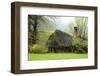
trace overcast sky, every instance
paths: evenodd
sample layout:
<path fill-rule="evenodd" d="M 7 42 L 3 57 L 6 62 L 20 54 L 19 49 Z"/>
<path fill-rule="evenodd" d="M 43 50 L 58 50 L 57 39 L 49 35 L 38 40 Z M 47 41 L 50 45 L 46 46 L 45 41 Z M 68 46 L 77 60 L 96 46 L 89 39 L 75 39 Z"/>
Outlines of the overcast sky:
<path fill-rule="evenodd" d="M 56 21 L 57 27 L 56 28 L 62 31 L 64 31 L 68 28 L 68 24 L 71 22 L 75 23 L 75 17 L 57 17 Z"/>

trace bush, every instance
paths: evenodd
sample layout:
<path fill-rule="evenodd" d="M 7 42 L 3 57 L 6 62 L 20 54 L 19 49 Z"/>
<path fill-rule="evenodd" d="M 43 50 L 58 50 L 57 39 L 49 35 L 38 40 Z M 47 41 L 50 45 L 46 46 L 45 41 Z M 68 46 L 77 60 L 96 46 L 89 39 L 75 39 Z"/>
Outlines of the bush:
<path fill-rule="evenodd" d="M 84 40 L 83 40 L 81 44 L 82 44 L 81 48 L 85 50 L 87 53 L 88 51 L 88 41 Z"/>
<path fill-rule="evenodd" d="M 47 52 L 46 48 L 38 44 L 33 44 L 35 45 L 29 45 L 29 52 L 32 53 L 46 53 Z"/>
<path fill-rule="evenodd" d="M 77 38 L 78 39 L 74 39 L 72 43 L 73 48 L 76 49 L 81 47 L 81 39 Z"/>
<path fill-rule="evenodd" d="M 82 52 L 86 53 L 87 51 L 88 45 L 86 40 L 83 40 L 79 38 L 75 39 L 74 39 L 72 43 L 72 45 L 74 52 Z"/>

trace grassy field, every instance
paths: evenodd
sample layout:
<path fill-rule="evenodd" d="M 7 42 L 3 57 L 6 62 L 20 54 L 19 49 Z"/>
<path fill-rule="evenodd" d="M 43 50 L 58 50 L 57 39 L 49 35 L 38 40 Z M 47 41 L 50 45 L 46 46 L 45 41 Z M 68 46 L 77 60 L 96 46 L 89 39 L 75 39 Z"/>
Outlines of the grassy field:
<path fill-rule="evenodd" d="M 36 60 L 53 60 L 66 59 L 77 59 L 84 58 L 88 58 L 88 54 L 84 54 L 70 53 L 51 53 L 39 54 L 29 53 L 28 58 L 29 61 Z"/>

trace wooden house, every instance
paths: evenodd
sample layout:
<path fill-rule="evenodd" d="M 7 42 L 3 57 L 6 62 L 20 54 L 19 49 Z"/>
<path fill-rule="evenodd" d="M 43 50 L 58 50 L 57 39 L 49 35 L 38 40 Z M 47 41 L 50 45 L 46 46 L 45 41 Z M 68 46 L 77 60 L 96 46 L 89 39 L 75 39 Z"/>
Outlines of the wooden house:
<path fill-rule="evenodd" d="M 71 51 L 72 40 L 72 36 L 66 33 L 59 30 L 57 30 L 52 34 L 51 34 L 47 42 L 48 49 L 48 53 L 49 52 L 53 53 L 51 52 L 58 53 L 67 52 L 71 52 L 72 50 Z"/>

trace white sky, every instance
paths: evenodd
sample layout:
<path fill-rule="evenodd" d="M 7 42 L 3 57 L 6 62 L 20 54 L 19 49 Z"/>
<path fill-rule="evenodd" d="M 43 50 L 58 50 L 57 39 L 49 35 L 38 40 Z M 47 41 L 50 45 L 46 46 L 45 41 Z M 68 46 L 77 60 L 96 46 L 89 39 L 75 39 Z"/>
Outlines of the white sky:
<path fill-rule="evenodd" d="M 57 30 L 58 29 L 62 31 L 65 31 L 67 28 L 69 23 L 71 22 L 75 23 L 75 17 L 57 17 L 56 22 L 57 26 Z"/>

